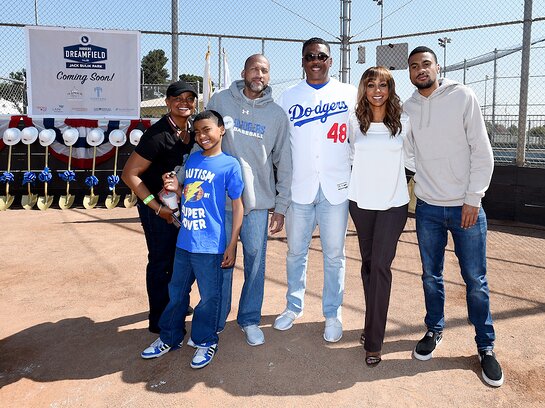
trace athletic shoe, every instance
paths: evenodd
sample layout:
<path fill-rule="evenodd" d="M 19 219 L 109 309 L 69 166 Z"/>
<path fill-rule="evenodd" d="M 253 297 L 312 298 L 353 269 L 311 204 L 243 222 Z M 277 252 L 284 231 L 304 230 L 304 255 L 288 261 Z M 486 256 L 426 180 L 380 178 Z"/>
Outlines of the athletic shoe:
<path fill-rule="evenodd" d="M 202 347 L 198 346 L 191 361 L 190 366 L 195 369 L 199 369 L 205 367 L 210 363 L 214 356 L 217 350 L 218 345 L 215 343 L 208 343 L 208 346 Z"/>
<path fill-rule="evenodd" d="M 256 325 L 250 325 L 242 328 L 242 330 L 245 334 L 247 343 L 251 346 L 257 346 L 263 344 L 265 341 L 264 335 L 261 329 Z"/>
<path fill-rule="evenodd" d="M 141 353 L 141 357 L 145 359 L 150 359 L 160 357 L 168 352 L 173 348 L 167 344 L 162 341 L 160 337 L 156 340 L 147 348 Z M 183 340 L 178 346 L 173 349 L 176 349 L 182 346 Z"/>
<path fill-rule="evenodd" d="M 428 330 L 424 337 L 418 342 L 413 352 L 415 358 L 422 361 L 426 361 L 432 358 L 433 352 L 437 346 L 441 343 L 442 339 L 442 332 L 437 333 L 430 330 Z"/>
<path fill-rule="evenodd" d="M 325 323 L 325 327 L 323 337 L 327 342 L 338 342 L 342 337 L 343 333 L 342 324 L 339 319 L 332 317 L 334 318 L 326 318 Z"/>
<path fill-rule="evenodd" d="M 197 346 L 193 341 L 191 337 L 187 340 L 187 346 L 194 348 L 197 348 Z"/>
<path fill-rule="evenodd" d="M 302 312 L 296 313 L 286 308 L 275 320 L 273 327 L 278 330 L 283 331 L 290 329 L 293 325 L 294 320 L 302 316 Z"/>
<path fill-rule="evenodd" d="M 501 367 L 496 358 L 495 353 L 491 350 L 480 350 L 479 353 L 479 359 L 481 364 L 482 370 L 482 376 L 484 381 L 488 384 L 494 387 L 499 387 L 503 384 L 504 380 L 503 373 Z"/>

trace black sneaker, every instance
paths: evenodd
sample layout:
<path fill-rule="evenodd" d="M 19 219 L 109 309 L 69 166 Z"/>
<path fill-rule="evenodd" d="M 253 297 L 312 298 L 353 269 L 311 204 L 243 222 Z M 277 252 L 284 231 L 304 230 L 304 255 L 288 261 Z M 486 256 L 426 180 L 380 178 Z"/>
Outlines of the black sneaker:
<path fill-rule="evenodd" d="M 440 344 L 442 340 L 442 332 L 437 333 L 430 330 L 428 330 L 424 337 L 418 342 L 413 352 L 414 357 L 419 360 L 424 361 L 431 359 L 436 346 Z"/>
<path fill-rule="evenodd" d="M 496 358 L 495 353 L 491 350 L 483 350 L 479 352 L 479 359 L 481 364 L 482 370 L 482 376 L 484 381 L 491 386 L 495 387 L 499 387 L 503 384 L 504 380 L 503 373 L 501 367 Z"/>

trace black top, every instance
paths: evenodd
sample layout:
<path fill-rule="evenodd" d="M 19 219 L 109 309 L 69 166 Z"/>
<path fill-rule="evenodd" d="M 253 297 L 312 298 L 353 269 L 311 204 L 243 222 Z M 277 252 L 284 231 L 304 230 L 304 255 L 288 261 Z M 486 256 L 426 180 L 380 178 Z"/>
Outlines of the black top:
<path fill-rule="evenodd" d="M 176 136 L 176 132 L 169 123 L 167 116 L 164 116 L 144 132 L 138 144 L 135 148 L 136 152 L 145 159 L 151 162 L 150 166 L 140 177 L 151 193 L 157 196 L 163 185 L 162 179 L 162 175 L 167 172 L 174 170 L 175 167 L 183 164 L 184 160 L 184 156 L 189 154 L 195 142 L 194 133 L 190 131 L 190 140 L 188 144 L 184 144 L 180 138 Z"/>

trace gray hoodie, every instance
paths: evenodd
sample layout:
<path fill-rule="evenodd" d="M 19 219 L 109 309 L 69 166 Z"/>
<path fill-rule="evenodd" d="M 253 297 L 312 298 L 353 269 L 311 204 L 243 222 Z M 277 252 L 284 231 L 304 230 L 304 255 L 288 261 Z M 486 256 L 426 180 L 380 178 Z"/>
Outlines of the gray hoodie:
<path fill-rule="evenodd" d="M 410 128 L 408 132 L 409 154 L 414 154 L 415 168 L 415 196 L 430 204 L 441 206 L 460 206 L 464 204 L 479 207 L 482 199 L 490 183 L 494 164 L 492 151 L 485 125 L 476 96 L 470 88 L 457 82 L 443 78 L 439 80 L 440 86 L 428 97 L 424 97 L 416 90 L 403 106 L 410 119 Z"/>
<path fill-rule="evenodd" d="M 270 86 L 265 89 L 262 97 L 254 100 L 247 98 L 242 92 L 244 85 L 244 80 L 233 81 L 230 88 L 214 94 L 206 108 L 219 112 L 224 118 L 226 131 L 222 141 L 222 150 L 238 159 L 240 163 L 245 187 L 243 193 L 244 213 L 248 214 L 252 209 L 272 209 L 276 212 L 285 215 L 291 200 L 290 190 L 292 175 L 292 166 L 289 136 L 289 121 L 283 109 L 273 101 L 272 90 Z M 277 183 L 275 183 L 273 164 L 276 168 Z"/>

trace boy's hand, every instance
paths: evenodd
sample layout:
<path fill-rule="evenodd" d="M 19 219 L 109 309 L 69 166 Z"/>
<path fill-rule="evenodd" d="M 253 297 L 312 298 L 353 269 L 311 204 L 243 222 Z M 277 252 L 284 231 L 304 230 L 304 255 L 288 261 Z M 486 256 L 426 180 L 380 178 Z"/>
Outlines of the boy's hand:
<path fill-rule="evenodd" d="M 236 259 L 236 245 L 229 245 L 226 249 L 224 253 L 223 259 L 221 264 L 221 268 L 228 269 L 233 267 L 235 263 Z"/>

